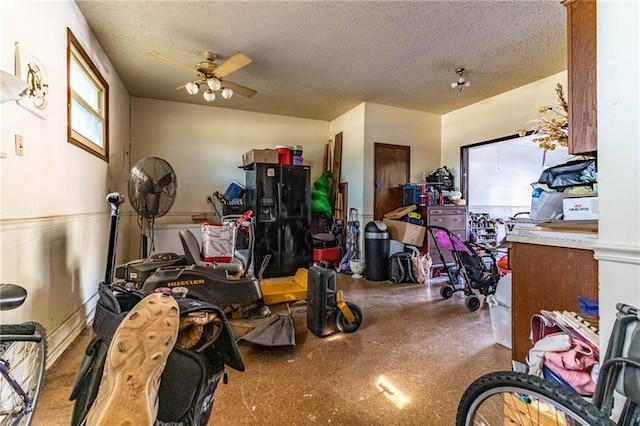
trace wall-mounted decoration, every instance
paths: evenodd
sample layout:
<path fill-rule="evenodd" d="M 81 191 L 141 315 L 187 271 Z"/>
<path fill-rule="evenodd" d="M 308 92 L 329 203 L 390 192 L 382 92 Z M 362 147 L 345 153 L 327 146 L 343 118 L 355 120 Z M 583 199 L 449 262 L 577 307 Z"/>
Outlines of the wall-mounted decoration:
<path fill-rule="evenodd" d="M 0 70 L 0 103 L 4 103 L 9 101 L 16 100 L 22 96 L 26 96 L 28 89 L 28 84 L 14 75 L 4 70 Z"/>
<path fill-rule="evenodd" d="M 40 61 L 32 54 L 17 42 L 15 44 L 15 73 L 18 78 L 27 82 L 29 86 L 28 88 L 27 95 L 17 99 L 17 103 L 39 118 L 46 118 L 45 112 L 48 102 L 48 96 L 49 86 L 44 67 Z"/>

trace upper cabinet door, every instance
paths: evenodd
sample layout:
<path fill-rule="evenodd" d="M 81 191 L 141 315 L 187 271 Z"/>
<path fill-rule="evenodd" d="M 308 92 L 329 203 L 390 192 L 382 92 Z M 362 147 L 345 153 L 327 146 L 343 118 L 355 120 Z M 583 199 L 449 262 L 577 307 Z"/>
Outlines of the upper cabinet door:
<path fill-rule="evenodd" d="M 597 150 L 597 84 L 596 66 L 597 62 L 596 53 L 596 0 L 563 0 L 563 4 L 567 9 L 568 53 L 568 107 L 569 119 L 568 150 L 570 154 L 594 154 Z"/>

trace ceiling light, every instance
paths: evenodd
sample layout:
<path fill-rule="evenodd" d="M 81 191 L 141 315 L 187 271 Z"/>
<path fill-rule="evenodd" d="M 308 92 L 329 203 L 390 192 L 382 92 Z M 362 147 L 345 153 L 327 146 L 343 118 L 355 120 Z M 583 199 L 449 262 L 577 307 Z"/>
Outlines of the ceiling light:
<path fill-rule="evenodd" d="M 229 99 L 232 97 L 234 92 L 233 91 L 231 88 L 225 87 L 222 91 L 221 93 L 223 98 L 228 100 Z"/>
<path fill-rule="evenodd" d="M 212 91 L 216 91 L 220 89 L 221 88 L 221 84 L 220 80 L 214 77 L 212 78 L 208 78 L 207 80 L 207 84 L 208 88 Z"/>
<path fill-rule="evenodd" d="M 220 92 L 221 96 L 225 99 L 229 99 L 233 96 L 234 92 L 231 88 L 227 87 L 222 88 L 223 84 L 222 80 L 210 75 L 208 76 L 203 76 L 203 79 L 186 83 L 184 86 L 186 90 L 189 94 L 194 95 L 198 93 L 201 86 L 206 88 L 203 94 L 205 101 L 212 102 L 216 99 L 216 92 Z"/>
<path fill-rule="evenodd" d="M 186 91 L 190 94 L 193 95 L 197 94 L 199 90 L 199 87 L 197 83 L 193 82 L 188 82 L 185 86 Z"/>
<path fill-rule="evenodd" d="M 459 75 L 459 76 L 458 80 L 452 83 L 451 84 L 451 88 L 458 88 L 459 91 L 463 91 L 461 90 L 466 87 L 468 88 L 470 86 L 470 82 L 463 77 L 464 71 L 465 73 L 465 68 L 457 68 L 455 72 Z"/>
<path fill-rule="evenodd" d="M 204 92 L 204 98 L 207 102 L 211 102 L 215 100 L 215 96 L 216 97 L 214 92 L 210 90 L 208 90 Z"/>

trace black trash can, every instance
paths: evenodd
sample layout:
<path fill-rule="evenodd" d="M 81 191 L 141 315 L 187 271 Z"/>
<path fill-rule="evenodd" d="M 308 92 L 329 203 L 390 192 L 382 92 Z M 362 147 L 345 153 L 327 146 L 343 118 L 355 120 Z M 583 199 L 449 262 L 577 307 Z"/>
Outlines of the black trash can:
<path fill-rule="evenodd" d="M 384 281 L 388 279 L 387 272 L 388 268 L 389 244 L 389 234 L 388 229 L 385 223 L 381 221 L 370 221 L 365 227 L 364 237 L 365 243 L 365 279 L 372 281 Z"/>

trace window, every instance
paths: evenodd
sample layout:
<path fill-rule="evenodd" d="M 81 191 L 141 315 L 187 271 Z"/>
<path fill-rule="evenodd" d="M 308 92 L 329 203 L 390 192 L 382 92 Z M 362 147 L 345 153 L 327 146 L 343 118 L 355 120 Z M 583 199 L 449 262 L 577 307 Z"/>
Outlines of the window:
<path fill-rule="evenodd" d="M 109 162 L 108 115 L 108 100 L 109 94 L 108 85 L 71 31 L 68 28 L 68 46 L 67 55 L 68 67 L 67 82 L 68 90 L 67 94 L 68 118 L 68 141 Z"/>

